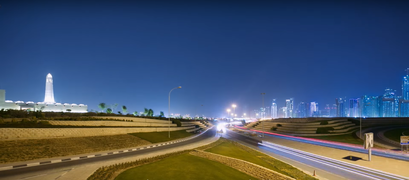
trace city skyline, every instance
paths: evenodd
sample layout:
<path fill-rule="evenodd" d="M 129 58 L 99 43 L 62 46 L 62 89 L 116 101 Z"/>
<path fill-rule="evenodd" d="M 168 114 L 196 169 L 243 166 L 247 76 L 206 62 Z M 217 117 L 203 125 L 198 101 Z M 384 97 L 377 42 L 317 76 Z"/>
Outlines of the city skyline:
<path fill-rule="evenodd" d="M 409 117 L 409 68 L 404 70 L 408 73 L 402 78 L 401 95 L 396 90 L 389 88 L 385 88 L 385 92 L 378 95 L 370 95 L 366 94 L 358 97 L 345 97 L 335 98 L 335 104 L 326 104 L 319 109 L 319 102 L 308 102 L 300 101 L 296 110 L 294 107 L 294 98 L 285 99 L 285 106 L 281 107 L 281 116 L 274 116 L 272 111 L 268 116 L 272 118 L 313 117 Z M 271 104 L 276 104 L 276 100 L 274 99 Z M 279 112 L 276 107 L 274 113 Z M 270 109 L 273 111 L 273 108 Z"/>
<path fill-rule="evenodd" d="M 364 2 L 333 2 L 319 3 L 261 2 L 257 3 L 243 2 L 230 3 L 226 1 L 213 2 L 167 3 L 72 1 L 63 4 L 44 1 L 39 2 L 21 1 L 2 1 L 0 12 L 0 55 L 3 69 L 0 73 L 0 89 L 7 90 L 7 98 L 17 101 L 22 100 L 39 102 L 44 100 L 44 86 L 37 86 L 39 80 L 43 81 L 44 76 L 50 73 L 54 76 L 54 92 L 58 92 L 55 102 L 81 102 L 89 105 L 89 109 L 98 110 L 98 103 L 126 105 L 130 111 L 141 111 L 145 108 L 152 109 L 157 113 L 168 109 L 168 92 L 177 85 L 184 87 L 172 93 L 171 114 L 203 114 L 210 117 L 221 117 L 225 115 L 225 109 L 233 103 L 238 104 L 237 111 L 251 111 L 262 106 L 261 93 L 265 92 L 265 106 L 275 99 L 280 109 L 287 98 L 294 98 L 293 108 L 298 107 L 298 102 L 318 102 L 321 108 L 328 104 L 334 104 L 334 97 L 359 97 L 364 94 L 379 95 L 381 90 L 387 87 L 397 90 L 401 85 L 402 67 L 408 67 L 407 58 L 409 54 L 407 48 L 409 24 L 403 23 L 409 21 L 409 14 L 405 11 L 409 6 L 408 2 L 382 2 L 369 4 Z"/>

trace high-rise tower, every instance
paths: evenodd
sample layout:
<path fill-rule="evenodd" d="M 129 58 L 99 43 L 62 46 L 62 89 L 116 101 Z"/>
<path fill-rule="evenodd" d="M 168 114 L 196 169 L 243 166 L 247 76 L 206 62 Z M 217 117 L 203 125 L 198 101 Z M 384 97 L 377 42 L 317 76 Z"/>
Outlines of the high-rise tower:
<path fill-rule="evenodd" d="M 272 118 L 278 118 L 277 109 L 278 111 L 277 106 L 277 104 L 275 99 L 274 98 L 271 106 L 271 114 Z"/>
<path fill-rule="evenodd" d="M 406 69 L 408 75 L 404 76 L 402 83 L 402 98 L 399 103 L 400 110 L 399 115 L 401 117 L 409 117 L 409 68 Z"/>
<path fill-rule="evenodd" d="M 51 74 L 50 73 L 46 76 L 46 80 L 45 97 L 44 102 L 47 103 L 55 103 L 53 89 L 53 79 Z"/>
<path fill-rule="evenodd" d="M 293 98 L 289 98 L 291 99 L 286 99 L 286 104 L 287 114 L 286 112 L 287 116 L 286 118 L 291 117 L 289 118 L 293 117 L 294 104 L 293 106 L 294 101 Z"/>
<path fill-rule="evenodd" d="M 405 76 L 404 76 L 402 84 L 402 95 L 404 100 L 409 100 L 409 68 L 407 68 L 406 71 L 407 71 L 407 75 Z"/>

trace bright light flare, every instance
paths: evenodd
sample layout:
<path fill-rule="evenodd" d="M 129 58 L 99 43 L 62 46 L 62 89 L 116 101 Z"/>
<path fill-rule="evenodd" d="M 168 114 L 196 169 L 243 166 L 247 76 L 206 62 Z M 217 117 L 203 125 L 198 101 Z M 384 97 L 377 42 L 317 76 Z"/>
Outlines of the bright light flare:
<path fill-rule="evenodd" d="M 217 125 L 217 129 L 218 131 L 223 130 L 221 131 L 225 132 L 225 129 L 226 123 L 220 123 Z"/>

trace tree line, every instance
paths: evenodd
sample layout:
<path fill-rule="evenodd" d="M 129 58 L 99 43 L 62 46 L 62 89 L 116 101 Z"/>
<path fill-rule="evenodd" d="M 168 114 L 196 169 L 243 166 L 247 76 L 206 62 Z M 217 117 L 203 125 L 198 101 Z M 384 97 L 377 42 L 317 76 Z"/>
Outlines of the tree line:
<path fill-rule="evenodd" d="M 114 113 L 118 105 L 119 104 L 115 104 L 117 103 L 108 106 L 106 103 L 101 103 L 97 106 L 101 109 L 101 112 L 104 112 L 110 114 L 116 114 Z M 151 109 L 144 108 L 144 111 L 142 112 L 134 111 L 132 114 L 132 115 L 137 116 L 143 116 L 154 117 L 154 111 Z M 122 105 L 121 110 L 123 111 L 117 111 L 117 114 L 124 115 L 131 115 L 128 111 L 127 107 L 124 105 Z M 158 117 L 165 117 L 163 111 L 160 111 L 160 115 L 159 113 Z"/>

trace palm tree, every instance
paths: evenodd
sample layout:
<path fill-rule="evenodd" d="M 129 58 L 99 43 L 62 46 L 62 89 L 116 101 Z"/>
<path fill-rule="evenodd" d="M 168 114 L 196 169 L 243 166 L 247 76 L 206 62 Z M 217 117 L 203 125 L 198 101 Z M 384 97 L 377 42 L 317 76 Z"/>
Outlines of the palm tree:
<path fill-rule="evenodd" d="M 150 111 L 146 108 L 144 108 L 144 116 L 148 116 L 149 112 Z"/>
<path fill-rule="evenodd" d="M 107 108 L 106 112 L 108 113 L 112 113 L 112 109 L 111 108 Z"/>
<path fill-rule="evenodd" d="M 123 105 L 122 108 L 122 110 L 123 114 L 127 114 L 127 107 Z"/>
<path fill-rule="evenodd" d="M 102 113 L 105 109 L 106 107 L 106 104 L 105 103 L 100 103 L 98 106 L 101 110 Z"/>
<path fill-rule="evenodd" d="M 148 112 L 148 116 L 152 116 L 151 117 L 154 115 L 154 111 L 151 109 L 149 109 Z"/>
<path fill-rule="evenodd" d="M 136 112 L 135 110 L 133 113 L 134 116 L 137 116 L 138 114 L 137 110 Z"/>
<path fill-rule="evenodd" d="M 160 116 L 161 118 L 164 117 L 164 112 L 162 111 L 160 111 Z"/>

